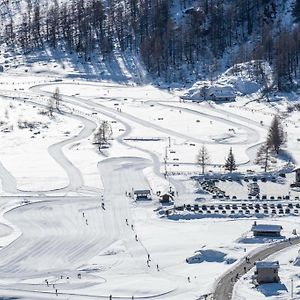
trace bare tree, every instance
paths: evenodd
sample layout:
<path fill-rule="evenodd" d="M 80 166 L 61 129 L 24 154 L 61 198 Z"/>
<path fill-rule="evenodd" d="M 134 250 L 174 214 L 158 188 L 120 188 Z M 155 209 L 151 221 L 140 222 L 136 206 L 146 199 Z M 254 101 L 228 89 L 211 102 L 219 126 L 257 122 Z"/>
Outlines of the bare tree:
<path fill-rule="evenodd" d="M 54 105 L 54 99 L 52 98 L 51 97 L 48 101 L 47 105 L 47 109 L 49 113 L 49 116 L 52 117 L 53 117 Z"/>
<path fill-rule="evenodd" d="M 205 166 L 209 163 L 209 159 L 210 159 L 208 151 L 204 144 L 202 145 L 197 155 L 197 163 L 201 166 L 202 170 L 202 174 L 204 174 L 205 170 Z"/>
<path fill-rule="evenodd" d="M 55 102 L 55 107 L 57 111 L 60 111 L 60 106 L 61 98 L 59 89 L 58 86 L 55 90 L 54 95 L 53 93 L 53 98 Z"/>
<path fill-rule="evenodd" d="M 108 141 L 112 134 L 112 130 L 111 125 L 107 122 L 109 121 L 103 121 L 100 125 L 98 129 L 94 135 L 94 143 L 98 145 L 99 152 L 105 145 L 108 145 Z"/>
<path fill-rule="evenodd" d="M 228 156 L 225 161 L 224 168 L 230 172 L 231 172 L 237 169 L 234 156 L 232 150 L 232 149 L 231 147 L 228 155 Z"/>
<path fill-rule="evenodd" d="M 268 143 L 265 143 L 258 149 L 257 156 L 255 162 L 257 164 L 261 166 L 264 170 L 264 172 L 268 172 L 267 171 L 270 167 L 272 160 L 272 152 L 270 146 L 269 147 Z"/>

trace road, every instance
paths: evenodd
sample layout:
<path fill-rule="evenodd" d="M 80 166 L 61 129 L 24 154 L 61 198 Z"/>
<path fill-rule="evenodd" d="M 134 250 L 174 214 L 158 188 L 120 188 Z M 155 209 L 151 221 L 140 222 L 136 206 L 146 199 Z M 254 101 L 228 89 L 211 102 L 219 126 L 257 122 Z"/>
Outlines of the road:
<path fill-rule="evenodd" d="M 258 251 L 253 252 L 253 254 L 250 253 L 248 256 L 250 259 L 250 264 L 243 260 L 235 266 L 235 268 L 226 273 L 218 280 L 212 299 L 215 300 L 228 300 L 232 299 L 232 295 L 234 286 L 236 281 L 235 279 L 237 275 L 242 276 L 245 272 L 245 266 L 247 271 L 253 268 L 255 261 L 267 259 L 266 258 L 273 254 L 291 246 L 294 245 L 300 244 L 300 237 L 289 240 L 284 240 L 284 241 L 273 244 Z"/>

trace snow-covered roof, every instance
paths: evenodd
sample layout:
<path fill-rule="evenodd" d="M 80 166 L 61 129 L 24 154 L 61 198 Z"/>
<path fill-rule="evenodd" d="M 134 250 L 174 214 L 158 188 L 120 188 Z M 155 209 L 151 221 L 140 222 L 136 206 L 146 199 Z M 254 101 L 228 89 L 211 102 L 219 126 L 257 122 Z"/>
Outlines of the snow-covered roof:
<path fill-rule="evenodd" d="M 294 168 L 292 172 L 296 172 L 296 171 L 300 170 L 300 166 L 298 166 Z"/>
<path fill-rule="evenodd" d="M 135 190 L 134 193 L 135 195 L 140 194 L 138 195 L 143 194 L 151 194 L 150 190 Z"/>
<path fill-rule="evenodd" d="M 208 94 L 210 95 L 214 95 L 216 97 L 235 97 L 236 95 L 234 89 L 230 86 L 212 86 L 208 88 Z"/>
<path fill-rule="evenodd" d="M 263 224 L 259 224 L 257 225 L 253 225 L 251 229 L 251 231 L 255 231 L 258 232 L 256 231 L 265 232 L 280 232 L 282 230 L 282 226 L 280 225 L 275 225 Z"/>
<path fill-rule="evenodd" d="M 277 261 L 260 261 L 256 262 L 256 269 L 279 269 L 279 262 Z"/>

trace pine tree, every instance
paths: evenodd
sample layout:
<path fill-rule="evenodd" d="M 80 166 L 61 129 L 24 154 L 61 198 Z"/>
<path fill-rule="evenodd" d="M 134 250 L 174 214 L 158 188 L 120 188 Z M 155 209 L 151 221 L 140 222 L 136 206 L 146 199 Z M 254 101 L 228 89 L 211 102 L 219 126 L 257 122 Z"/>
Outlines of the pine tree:
<path fill-rule="evenodd" d="M 280 150 L 286 139 L 286 136 L 279 118 L 280 117 L 276 116 L 273 119 L 273 120 L 269 129 L 268 137 L 267 138 L 267 142 L 268 146 L 278 154 Z"/>
<path fill-rule="evenodd" d="M 205 145 L 202 145 L 202 146 L 199 150 L 197 157 L 197 163 L 201 166 L 202 170 L 202 174 L 204 174 L 205 168 L 205 167 L 209 162 L 209 156 L 207 148 L 206 149 Z"/>
<path fill-rule="evenodd" d="M 300 0 L 296 0 L 293 10 L 293 15 L 295 18 L 298 23 L 300 20 Z"/>
<path fill-rule="evenodd" d="M 234 156 L 232 150 L 232 149 L 231 147 L 227 158 L 226 159 L 225 163 L 224 168 L 230 172 L 231 172 L 237 169 Z"/>
<path fill-rule="evenodd" d="M 264 170 L 264 172 L 268 172 L 267 171 L 270 167 L 272 159 L 272 152 L 268 143 L 264 143 L 258 150 L 257 155 L 255 162 L 257 164 L 261 166 Z"/>

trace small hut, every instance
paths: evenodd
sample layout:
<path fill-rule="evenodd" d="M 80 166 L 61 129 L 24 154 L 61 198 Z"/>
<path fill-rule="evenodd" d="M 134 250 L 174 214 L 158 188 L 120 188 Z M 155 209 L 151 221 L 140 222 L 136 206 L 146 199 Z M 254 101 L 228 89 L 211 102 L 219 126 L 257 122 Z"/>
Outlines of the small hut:
<path fill-rule="evenodd" d="M 134 192 L 135 200 L 151 200 L 151 191 L 149 190 L 135 190 Z"/>
<path fill-rule="evenodd" d="M 172 195 L 170 193 L 166 193 L 160 196 L 160 203 L 164 204 L 172 202 L 174 200 Z"/>
<path fill-rule="evenodd" d="M 258 284 L 269 283 L 275 283 L 280 282 L 280 279 L 278 274 L 279 266 L 279 262 L 277 261 L 259 261 L 255 263 L 256 267 L 255 276 L 254 274 L 254 279 Z"/>
<path fill-rule="evenodd" d="M 300 167 L 297 167 L 292 171 L 295 172 L 295 182 L 291 184 L 291 187 L 300 187 Z"/>

